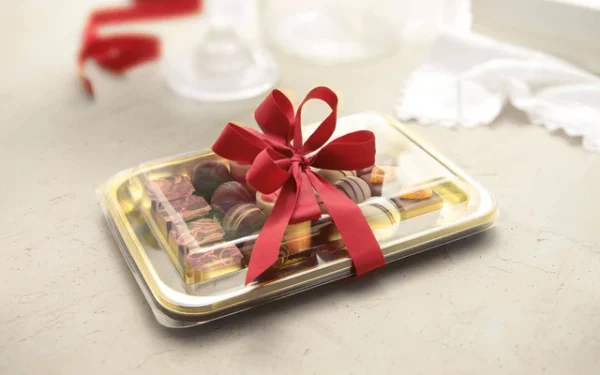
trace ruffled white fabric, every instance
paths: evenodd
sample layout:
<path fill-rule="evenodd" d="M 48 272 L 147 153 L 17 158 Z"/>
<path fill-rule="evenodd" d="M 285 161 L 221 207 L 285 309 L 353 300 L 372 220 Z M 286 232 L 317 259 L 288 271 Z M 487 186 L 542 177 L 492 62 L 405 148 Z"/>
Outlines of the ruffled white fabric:
<path fill-rule="evenodd" d="M 449 127 L 460 125 L 467 127 L 490 124 L 499 114 L 508 101 L 517 108 L 525 112 L 532 123 L 543 125 L 550 130 L 563 129 L 569 136 L 582 136 L 584 149 L 600 152 L 600 78 L 593 75 L 561 60 L 529 49 L 518 47 L 473 34 L 455 34 L 447 33 L 439 36 L 433 47 L 429 59 L 405 81 L 397 109 L 397 116 L 404 121 L 414 119 L 423 124 L 436 124 Z"/>

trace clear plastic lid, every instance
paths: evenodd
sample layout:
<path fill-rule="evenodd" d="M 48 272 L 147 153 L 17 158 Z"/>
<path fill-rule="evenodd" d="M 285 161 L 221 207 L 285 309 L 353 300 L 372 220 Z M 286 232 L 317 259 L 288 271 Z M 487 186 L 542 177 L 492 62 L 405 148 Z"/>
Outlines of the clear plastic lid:
<path fill-rule="evenodd" d="M 117 199 L 135 235 L 136 241 L 152 271 L 149 275 L 159 281 L 157 287 L 170 306 L 206 309 L 197 311 L 203 314 L 232 308 L 268 295 L 273 298 L 352 274 L 352 268 L 343 240 L 323 205 L 321 219 L 288 225 L 281 245 L 278 259 L 266 273 L 249 285 L 245 285 L 246 271 L 257 235 L 274 205 L 278 192 L 266 195 L 256 191 L 244 180 L 249 166 L 225 160 L 207 151 L 144 164 L 134 169 L 124 184 L 118 188 Z M 369 112 L 341 118 L 331 140 L 349 132 L 366 129 L 375 132 L 377 150 L 375 166 L 361 170 L 345 171 L 322 170 L 318 173 L 358 204 L 381 247 L 387 263 L 419 250 L 460 237 L 484 221 L 475 220 L 496 211 L 492 198 L 474 182 L 459 173 L 457 169 L 419 140 L 408 134 L 383 115 Z M 304 130 L 305 138 L 313 129 L 307 126 Z"/>

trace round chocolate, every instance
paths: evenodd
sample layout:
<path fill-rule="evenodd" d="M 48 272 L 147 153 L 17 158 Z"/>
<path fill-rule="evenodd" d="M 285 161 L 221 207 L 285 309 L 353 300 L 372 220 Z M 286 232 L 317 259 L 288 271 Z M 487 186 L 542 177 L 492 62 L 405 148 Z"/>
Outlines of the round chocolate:
<path fill-rule="evenodd" d="M 201 196 L 210 201 L 216 189 L 222 184 L 228 181 L 232 181 L 232 178 L 226 165 L 219 161 L 206 161 L 201 163 L 195 168 L 192 179 L 192 184 L 196 190 L 196 194 Z"/>
<path fill-rule="evenodd" d="M 361 203 L 365 201 L 371 197 L 371 189 L 368 183 L 366 183 L 363 179 L 353 176 L 348 176 L 350 177 L 345 177 L 335 183 L 334 185 L 337 189 L 341 191 L 350 198 L 353 202 L 357 203 Z"/>
<path fill-rule="evenodd" d="M 401 219 L 400 212 L 394 203 L 388 199 L 379 197 L 375 197 L 368 200 L 364 205 L 360 206 L 363 213 L 372 228 L 377 229 L 398 223 Z"/>
<path fill-rule="evenodd" d="M 387 199 L 379 197 L 374 197 L 365 202 L 360 208 L 375 236 L 379 240 L 386 239 L 392 237 L 396 230 L 401 220 L 401 216 L 399 210 L 393 202 Z M 333 226 L 327 238 L 331 242 L 336 241 L 341 239 L 341 235 L 335 226 Z"/>
<path fill-rule="evenodd" d="M 222 224 L 225 231 L 229 238 L 235 239 L 249 235 L 261 229 L 266 219 L 266 216 L 264 212 L 254 204 L 250 203 L 243 203 L 233 206 L 228 210 L 223 218 Z"/>
<path fill-rule="evenodd" d="M 233 206 L 240 203 L 248 203 L 253 202 L 254 198 L 250 192 L 241 183 L 234 181 L 230 181 L 224 183 L 217 188 L 214 193 L 211 200 L 211 204 L 213 208 L 218 214 L 223 215 Z"/>
<path fill-rule="evenodd" d="M 356 172 L 354 171 L 329 170 L 323 169 L 318 171 L 319 174 L 326 180 L 332 184 L 336 183 L 339 180 L 345 177 L 352 176 L 356 176 Z"/>

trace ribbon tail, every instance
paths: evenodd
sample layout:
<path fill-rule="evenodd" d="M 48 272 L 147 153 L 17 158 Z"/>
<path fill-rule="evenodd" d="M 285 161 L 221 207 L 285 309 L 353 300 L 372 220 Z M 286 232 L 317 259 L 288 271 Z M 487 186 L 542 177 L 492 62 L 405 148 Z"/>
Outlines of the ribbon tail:
<path fill-rule="evenodd" d="M 256 241 L 251 256 L 246 279 L 246 286 L 268 269 L 277 259 L 283 237 L 295 207 L 298 196 L 299 189 L 296 185 L 296 181 L 292 178 L 289 178 L 284 185 L 281 192 Z"/>
<path fill-rule="evenodd" d="M 360 208 L 351 200 L 332 185 L 328 183 L 320 176 L 310 172 L 308 175 L 311 183 L 318 193 L 329 212 L 343 239 L 356 270 L 356 274 L 360 275 L 385 265 L 385 260 L 383 254 L 379 245 Z"/>
<path fill-rule="evenodd" d="M 318 220 L 321 216 L 321 210 L 315 196 L 314 191 L 307 174 L 313 172 L 309 171 L 303 172 L 299 167 L 295 166 L 292 172 L 296 181 L 302 180 L 302 183 L 298 185 L 298 197 L 292 217 L 290 221 L 291 224 L 297 223 L 309 220 Z"/>

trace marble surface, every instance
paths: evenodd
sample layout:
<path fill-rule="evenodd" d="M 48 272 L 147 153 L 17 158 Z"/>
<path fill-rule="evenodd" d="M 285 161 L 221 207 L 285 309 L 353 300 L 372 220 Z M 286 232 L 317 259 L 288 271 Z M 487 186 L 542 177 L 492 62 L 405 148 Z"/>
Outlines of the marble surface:
<path fill-rule="evenodd" d="M 3 51 L 0 73 L 0 166 L 3 176 L 0 186 L 0 322 L 0 374 L 133 374 L 198 373 L 291 374 L 329 373 L 352 374 L 595 374 L 600 372 L 600 240 L 598 236 L 600 176 L 600 156 L 581 150 L 580 140 L 544 131 L 510 108 L 493 126 L 470 130 L 412 126 L 494 193 L 502 210 L 501 223 L 494 230 L 397 263 L 366 276 L 328 286 L 191 330 L 168 330 L 158 325 L 108 231 L 95 196 L 95 189 L 115 172 L 147 160 L 208 146 L 227 119 L 249 122 L 258 99 L 232 105 L 204 105 L 179 99 L 164 86 L 159 65 L 148 65 L 123 78 L 110 77 L 91 67 L 99 98 L 91 102 L 76 84 L 74 59 L 78 34 L 88 8 L 102 1 L 64 1 L 54 2 L 6 2 L 0 5 L 3 29 L 0 38 Z M 412 68 L 414 51 L 406 45 L 402 53 L 380 62 L 341 68 L 318 68 L 281 56 L 282 86 L 302 95 L 313 85 L 328 84 L 340 93 L 342 115 L 373 108 L 391 113 L 401 78 Z M 193 40 L 194 36 L 179 25 L 179 34 Z M 155 26 L 161 31 L 168 30 L 168 23 Z"/>

